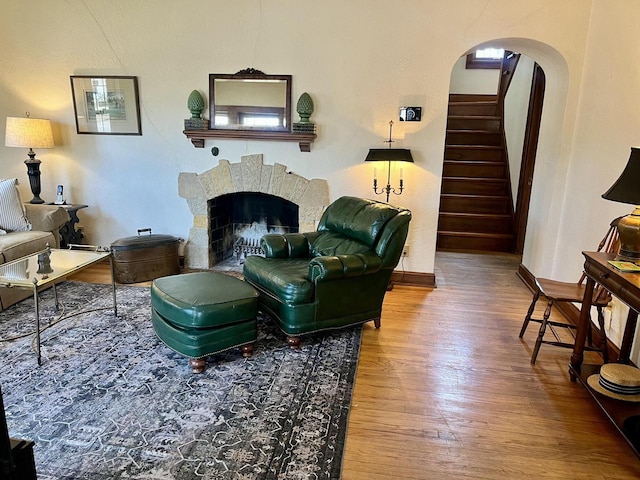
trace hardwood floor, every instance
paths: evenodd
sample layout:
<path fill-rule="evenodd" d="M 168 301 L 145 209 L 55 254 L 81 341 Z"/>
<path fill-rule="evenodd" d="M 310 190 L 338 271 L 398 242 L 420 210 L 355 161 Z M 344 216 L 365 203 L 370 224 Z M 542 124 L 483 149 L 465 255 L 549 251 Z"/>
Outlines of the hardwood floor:
<path fill-rule="evenodd" d="M 640 461 L 580 384 L 570 382 L 568 372 L 570 350 L 543 345 L 535 367 L 529 363 L 537 325 L 531 325 L 522 341 L 517 337 L 532 295 L 516 275 L 518 258 L 506 255 L 479 255 L 437 252 L 436 261 L 437 289 L 396 286 L 385 298 L 381 329 L 376 331 L 371 324 L 365 325 L 347 436 L 345 457 L 343 463 L 343 480 L 378 479 L 510 479 L 531 478 L 564 479 L 640 479 Z M 101 282 L 108 281 L 107 263 L 81 273 L 74 279 Z M 597 361 L 598 357 L 589 352 L 588 361 Z"/>
<path fill-rule="evenodd" d="M 571 350 L 543 345 L 536 366 L 529 365 L 538 325 L 531 325 L 522 342 L 517 337 L 532 295 L 515 274 L 519 260 L 513 256 L 479 255 L 437 252 L 436 261 L 436 280 L 438 287 L 432 290 L 397 286 L 385 296 L 381 330 L 376 331 L 369 323 L 365 327 L 349 424 L 342 479 L 510 479 L 533 478 L 582 479 L 640 479 L 640 462 L 582 386 L 570 382 L 567 367 Z"/>

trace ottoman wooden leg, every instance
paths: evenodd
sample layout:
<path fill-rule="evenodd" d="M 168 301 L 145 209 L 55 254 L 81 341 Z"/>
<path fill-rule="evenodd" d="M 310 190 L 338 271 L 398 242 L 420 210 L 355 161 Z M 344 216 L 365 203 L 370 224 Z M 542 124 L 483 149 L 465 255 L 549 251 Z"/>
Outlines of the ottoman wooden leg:
<path fill-rule="evenodd" d="M 243 357 L 250 357 L 253 353 L 254 345 L 252 344 L 246 344 L 241 347 L 241 349 Z"/>
<path fill-rule="evenodd" d="M 301 338 L 299 337 L 288 336 L 286 340 L 287 343 L 291 348 L 296 349 L 300 348 L 301 342 Z"/>
<path fill-rule="evenodd" d="M 189 360 L 189 365 L 191 366 L 193 374 L 194 373 L 201 373 L 204 371 L 205 367 L 205 359 L 203 358 L 198 359 L 192 358 L 190 359 Z"/>

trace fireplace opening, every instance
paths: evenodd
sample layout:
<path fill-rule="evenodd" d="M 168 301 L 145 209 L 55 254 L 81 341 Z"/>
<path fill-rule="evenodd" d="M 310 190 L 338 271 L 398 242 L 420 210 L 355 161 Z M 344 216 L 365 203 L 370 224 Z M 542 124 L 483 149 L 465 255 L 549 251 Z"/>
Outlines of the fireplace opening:
<path fill-rule="evenodd" d="M 254 192 L 238 192 L 219 196 L 208 201 L 210 233 L 210 266 L 234 258 L 239 264 L 243 262 L 247 255 L 263 255 L 262 250 L 259 245 L 260 239 L 266 233 L 297 233 L 299 228 L 299 206 L 283 198 L 267 194 Z"/>

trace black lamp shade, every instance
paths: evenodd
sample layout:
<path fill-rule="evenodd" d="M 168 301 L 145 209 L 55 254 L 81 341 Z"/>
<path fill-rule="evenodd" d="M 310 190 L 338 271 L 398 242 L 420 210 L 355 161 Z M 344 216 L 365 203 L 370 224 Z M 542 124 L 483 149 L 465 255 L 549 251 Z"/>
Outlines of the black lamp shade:
<path fill-rule="evenodd" d="M 630 157 L 625 168 L 620 176 L 609 190 L 602 195 L 602 198 L 613 201 L 635 205 L 640 205 L 640 148 L 636 148 L 632 147 Z"/>
<path fill-rule="evenodd" d="M 414 162 L 411 153 L 409 149 L 370 149 L 364 161 L 393 161 Z"/>

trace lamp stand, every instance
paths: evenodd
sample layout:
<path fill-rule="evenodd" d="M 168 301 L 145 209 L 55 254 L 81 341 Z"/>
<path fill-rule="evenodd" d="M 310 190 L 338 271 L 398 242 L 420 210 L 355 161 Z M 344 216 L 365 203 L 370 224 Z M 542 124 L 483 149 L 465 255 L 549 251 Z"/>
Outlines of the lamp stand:
<path fill-rule="evenodd" d="M 378 192 L 377 178 L 374 178 L 373 185 L 373 189 L 375 194 L 381 194 L 386 193 L 386 202 L 389 203 L 390 193 L 394 193 L 396 195 L 402 194 L 403 188 L 403 180 L 404 179 L 400 178 L 399 183 L 399 188 L 397 193 L 396 189 L 392 187 L 390 183 L 391 162 L 389 159 L 388 164 L 388 174 L 387 183 L 386 187 L 382 187 L 380 191 Z"/>
<path fill-rule="evenodd" d="M 40 165 L 41 161 L 35 158 L 35 153 L 31 147 L 28 153 L 29 159 L 25 160 L 25 164 L 27 165 L 29 181 L 32 193 L 35 197 L 28 203 L 35 204 L 41 204 L 45 203 L 43 199 L 40 198 L 41 188 L 41 180 Z"/>

